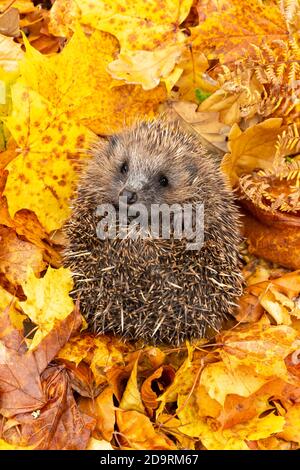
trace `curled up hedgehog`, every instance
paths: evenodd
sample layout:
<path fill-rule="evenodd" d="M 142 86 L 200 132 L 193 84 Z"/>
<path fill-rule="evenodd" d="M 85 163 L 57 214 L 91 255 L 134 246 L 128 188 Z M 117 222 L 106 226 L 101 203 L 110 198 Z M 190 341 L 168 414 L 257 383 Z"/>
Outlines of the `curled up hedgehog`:
<path fill-rule="evenodd" d="M 73 298 L 79 298 L 81 310 L 93 331 L 101 333 L 111 333 L 133 340 L 141 339 L 147 344 L 165 343 L 176 345 L 187 339 L 196 339 L 211 335 L 220 329 L 223 322 L 234 310 L 238 296 L 242 293 L 242 278 L 240 273 L 239 236 L 239 215 L 234 203 L 234 198 L 213 156 L 204 149 L 197 137 L 184 131 L 177 123 L 159 121 L 141 122 L 133 127 L 110 137 L 106 143 L 96 144 L 92 151 L 92 157 L 78 187 L 77 197 L 73 202 L 72 214 L 65 227 L 68 243 L 65 253 L 65 265 L 72 269 L 74 280 Z M 123 227 L 119 220 L 120 208 L 132 211 L 140 206 L 147 208 L 174 205 L 182 207 L 192 206 L 192 227 L 195 226 L 196 207 L 202 207 L 202 241 L 198 249 L 189 249 L 192 239 L 175 236 L 174 213 L 170 220 L 170 236 L 165 237 L 149 232 L 140 230 L 137 222 L 140 210 L 135 217 L 128 215 L 127 222 L 131 227 L 125 236 L 108 236 L 112 227 L 118 235 Z M 98 230 L 108 213 L 99 211 L 99 207 L 113 207 L 116 216 L 111 223 L 105 222 L 102 237 Z M 180 223 L 184 233 L 183 217 Z"/>

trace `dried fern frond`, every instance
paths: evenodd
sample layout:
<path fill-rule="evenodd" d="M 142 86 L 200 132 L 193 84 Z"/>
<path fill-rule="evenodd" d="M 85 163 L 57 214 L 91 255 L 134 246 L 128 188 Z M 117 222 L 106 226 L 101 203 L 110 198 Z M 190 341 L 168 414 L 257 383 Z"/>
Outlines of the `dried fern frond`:
<path fill-rule="evenodd" d="M 299 31 L 300 21 L 300 4 L 299 0 L 280 0 L 279 3 L 280 9 L 282 14 L 285 19 L 288 30 L 290 33 L 294 33 Z"/>
<path fill-rule="evenodd" d="M 275 40 L 268 44 L 263 44 L 259 46 L 253 45 L 251 50 L 246 57 L 230 66 L 223 66 L 222 73 L 218 77 L 221 89 L 232 94 L 237 94 L 243 90 L 247 90 L 249 95 L 249 104 L 251 104 L 251 118 L 253 115 L 253 106 L 260 120 L 270 117 L 282 117 L 286 123 L 290 124 L 292 122 L 299 119 L 300 95 L 300 48 L 297 41 L 293 37 L 287 42 L 280 40 Z M 247 112 L 242 116 L 247 118 Z M 255 94 L 252 92 L 255 88 Z"/>
<path fill-rule="evenodd" d="M 300 211 L 300 138 L 299 131 L 296 125 L 291 125 L 277 138 L 276 151 L 272 166 L 268 169 L 260 170 L 248 175 L 242 176 L 239 183 L 239 189 L 242 196 L 252 202 L 256 207 L 273 213 L 277 211 L 296 213 Z"/>

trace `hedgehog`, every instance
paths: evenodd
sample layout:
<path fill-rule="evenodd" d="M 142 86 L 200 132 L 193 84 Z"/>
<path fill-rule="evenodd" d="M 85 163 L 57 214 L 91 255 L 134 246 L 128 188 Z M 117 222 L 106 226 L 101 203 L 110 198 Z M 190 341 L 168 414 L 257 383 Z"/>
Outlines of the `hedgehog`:
<path fill-rule="evenodd" d="M 152 121 L 142 121 L 94 145 L 91 151 L 92 156 L 80 179 L 77 192 L 72 204 L 72 213 L 64 228 L 68 242 L 64 254 L 64 264 L 71 269 L 74 281 L 74 288 L 71 295 L 80 302 L 80 308 L 91 330 L 100 334 L 113 334 L 126 340 L 141 341 L 145 344 L 158 344 L 179 345 L 186 340 L 190 341 L 212 336 L 220 330 L 224 321 L 234 313 L 243 285 L 239 247 L 241 241 L 239 213 L 231 189 L 215 158 L 199 141 L 197 136 L 188 132 L 177 122 L 167 122 L 160 119 Z M 202 207 L 202 241 L 197 249 L 187 249 L 191 242 L 186 236 L 174 237 L 174 215 L 170 220 L 170 235 L 166 237 L 159 236 L 161 232 L 141 231 L 135 221 L 138 217 L 127 217 L 127 223 L 133 225 L 124 237 L 118 217 L 120 206 L 134 213 L 134 207 L 159 207 L 163 205 L 181 207 L 192 206 L 193 220 L 191 227 L 195 227 L 195 207 Z M 99 213 L 99 207 L 113 207 L 117 216 L 104 226 L 103 234 L 99 237 L 99 226 L 107 214 Z M 115 227 L 114 236 L 108 236 L 111 227 Z M 185 223 L 181 221 L 182 230 Z"/>

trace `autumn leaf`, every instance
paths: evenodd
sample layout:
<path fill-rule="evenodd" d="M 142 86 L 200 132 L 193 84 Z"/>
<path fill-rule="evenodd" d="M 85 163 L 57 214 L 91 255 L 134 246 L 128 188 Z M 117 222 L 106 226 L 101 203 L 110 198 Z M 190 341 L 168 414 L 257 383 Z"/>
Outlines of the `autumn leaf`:
<path fill-rule="evenodd" d="M 115 38 L 104 32 L 96 31 L 90 37 L 86 37 L 81 29 L 77 28 L 75 33 L 64 49 L 61 54 L 48 57 L 39 53 L 27 43 L 26 48 L 25 60 L 22 64 L 22 75 L 27 85 L 31 87 L 50 102 L 62 112 L 66 112 L 78 123 L 83 124 L 99 134 L 108 134 L 122 128 L 125 118 L 128 123 L 139 114 L 142 106 L 144 116 L 153 117 L 158 106 L 166 97 L 165 89 L 161 86 L 150 92 L 143 91 L 140 86 L 127 85 L 112 87 L 112 78 L 107 71 L 107 67 L 117 50 L 117 42 Z M 49 87 L 49 83 L 53 82 L 54 86 Z"/>
<path fill-rule="evenodd" d="M 35 212 L 43 226 L 49 231 L 60 228 L 69 213 L 69 200 L 74 189 L 77 177 L 76 166 L 76 159 L 72 160 L 69 155 L 83 152 L 85 146 L 91 138 L 92 134 L 83 127 L 73 123 L 63 114 L 57 115 L 57 111 L 52 106 L 33 91 L 27 88 L 19 82 L 12 87 L 13 113 L 6 119 L 6 124 L 21 149 L 21 153 L 7 165 L 9 173 L 4 193 L 7 197 L 10 214 L 12 218 L 18 210 L 26 208 Z"/>
<path fill-rule="evenodd" d="M 9 282 L 13 285 L 20 285 L 26 281 L 28 273 L 28 267 L 31 267 L 34 273 L 38 275 L 47 267 L 43 259 L 43 254 L 42 250 L 33 244 L 18 238 L 14 230 L 0 225 L 0 238 L 1 242 L 0 249 L 0 272 L 6 279 Z"/>
<path fill-rule="evenodd" d="M 300 244 L 298 207 L 300 146 L 299 127 L 299 2 L 250 0 L 247 4 L 236 0 L 152 0 L 134 3 L 123 0 L 61 0 L 42 2 L 0 0 L 0 339 L 0 449 L 11 450 L 175 450 L 286 450 L 299 448 L 300 358 Z M 70 294 L 72 287 L 71 272 L 62 267 L 62 254 L 67 241 L 63 229 L 79 177 L 88 162 L 90 145 L 99 137 L 103 140 L 139 120 L 153 118 L 161 113 L 196 136 L 222 170 L 234 189 L 238 208 L 242 214 L 244 240 L 240 249 L 245 286 L 235 314 L 215 337 L 177 346 L 126 342 L 111 334 L 94 335 L 80 313 L 80 299 L 74 304 Z"/>
<path fill-rule="evenodd" d="M 290 325 L 292 321 L 291 315 L 299 317 L 299 309 L 296 304 L 295 300 L 300 292 L 300 281 L 299 270 L 291 273 L 285 274 L 281 277 L 252 284 L 246 288 L 243 295 L 240 299 L 240 310 L 237 317 L 240 321 L 251 321 L 251 317 L 257 320 L 260 318 L 265 310 L 273 317 L 277 324 L 283 324 Z M 252 317 L 255 311 L 257 314 Z"/>
<path fill-rule="evenodd" d="M 196 50 L 199 49 L 207 55 L 210 60 L 216 58 L 225 63 L 239 59 L 245 55 L 245 51 L 249 50 L 252 44 L 260 44 L 265 40 L 281 39 L 286 40 L 288 33 L 284 19 L 281 14 L 279 8 L 275 5 L 264 4 L 255 0 L 251 0 L 246 3 L 240 2 L 237 0 L 231 0 L 225 4 L 218 6 L 214 11 L 208 11 L 211 6 L 211 2 L 207 2 L 207 6 L 199 10 L 204 21 L 200 22 L 199 26 L 192 28 L 192 35 L 191 39 Z"/>
<path fill-rule="evenodd" d="M 0 404 L 1 414 L 7 417 L 11 417 L 17 414 L 36 410 L 42 407 L 45 403 L 40 377 L 40 375 L 54 356 L 81 322 L 79 314 L 75 311 L 70 314 L 64 321 L 57 325 L 60 330 L 60 336 L 58 339 L 55 327 L 49 335 L 45 337 L 35 352 L 27 351 L 24 340 L 21 333 L 13 327 L 7 311 L 2 313 L 0 320 L 1 360 L 0 368 L 1 398 Z"/>
<path fill-rule="evenodd" d="M 172 111 L 183 120 L 183 122 L 195 131 L 205 146 L 209 146 L 218 151 L 225 152 L 227 149 L 226 137 L 228 136 L 230 128 L 219 121 L 219 114 L 216 112 L 197 112 L 197 105 L 193 103 L 182 101 L 178 102 L 175 102 L 170 105 Z"/>
<path fill-rule="evenodd" d="M 69 292 L 72 288 L 73 284 L 71 275 L 68 269 L 62 268 L 56 270 L 49 267 L 46 274 L 43 278 L 37 278 L 32 270 L 27 279 L 22 285 L 24 292 L 27 297 L 26 301 L 20 303 L 21 308 L 38 327 L 33 340 L 29 349 L 33 350 L 40 342 L 54 327 L 58 320 L 62 320 L 73 310 L 74 306 L 73 300 L 69 297 Z"/>
<path fill-rule="evenodd" d="M 115 408 L 113 400 L 113 393 L 112 388 L 108 386 L 94 399 L 86 398 L 81 398 L 79 405 L 80 410 L 86 414 L 96 419 L 96 425 L 93 434 L 96 438 L 102 439 L 103 437 L 106 441 L 110 442 L 113 436 L 115 423 Z"/>
<path fill-rule="evenodd" d="M 127 411 L 136 411 L 140 413 L 145 413 L 145 409 L 142 400 L 140 392 L 138 388 L 137 379 L 137 370 L 139 357 L 135 362 L 130 376 L 128 381 L 120 403 L 120 409 Z"/>
<path fill-rule="evenodd" d="M 153 411 L 157 408 L 159 404 L 157 400 L 158 393 L 153 390 L 154 386 L 159 389 L 159 392 L 163 392 L 165 388 L 171 384 L 175 376 L 175 372 L 172 366 L 166 365 L 159 368 L 144 381 L 141 388 L 141 397 L 143 402 L 146 407 L 147 411 L 151 417 L 153 415 Z"/>
<path fill-rule="evenodd" d="M 243 218 L 244 235 L 247 237 L 249 253 L 259 256 L 291 269 L 300 269 L 300 233 L 297 225 L 289 225 L 286 215 L 283 215 L 283 220 L 281 224 L 274 220 L 274 224 L 266 223 L 262 220 L 260 220 L 253 215 L 247 212 Z"/>
<path fill-rule="evenodd" d="M 120 435 L 117 439 L 122 442 L 125 440 L 123 446 L 126 448 L 138 450 L 138 449 L 165 450 L 171 450 L 176 448 L 170 439 L 169 439 L 160 432 L 156 432 L 150 420 L 145 415 L 135 411 L 117 411 L 117 422 Z"/>
<path fill-rule="evenodd" d="M 170 75 L 174 73 L 174 67 L 180 59 L 185 47 L 186 38 L 180 29 L 180 25 L 187 16 L 192 4 L 192 0 L 176 1 L 171 2 L 167 0 L 160 1 L 153 0 L 145 6 L 141 3 L 134 7 L 123 1 L 108 1 L 104 3 L 94 2 L 81 2 L 80 6 L 75 2 L 69 1 L 65 3 L 57 0 L 50 14 L 50 30 L 56 34 L 70 35 L 70 30 L 76 28 L 77 21 L 115 36 L 120 44 L 120 53 L 117 59 L 109 64 L 108 69 L 114 78 L 125 79 L 127 83 L 134 83 L 141 84 L 145 90 L 153 88 L 159 83 L 160 79 L 166 79 L 168 84 Z M 174 84 L 182 73 L 177 70 Z M 69 27 L 64 26 L 65 19 L 68 19 Z M 170 92 L 171 87 L 167 86 Z"/>
<path fill-rule="evenodd" d="M 270 167 L 275 155 L 275 146 L 278 136 L 283 130 L 281 128 L 282 120 L 279 118 L 268 119 L 256 125 L 249 128 L 242 132 L 237 124 L 234 124 L 230 132 L 228 144 L 229 152 L 225 156 L 222 163 L 222 169 L 228 176 L 233 187 L 237 184 L 239 175 L 248 173 L 257 168 L 265 169 Z"/>
<path fill-rule="evenodd" d="M 20 11 L 19 12 L 23 14 L 30 13 L 33 11 L 34 11 L 35 7 L 32 1 L 30 0 L 16 0 L 13 4 L 14 8 L 16 8 Z M 0 4 L 1 12 L 5 6 L 7 9 L 7 7 L 9 3 L 7 0 L 1 0 L 0 2 Z"/>

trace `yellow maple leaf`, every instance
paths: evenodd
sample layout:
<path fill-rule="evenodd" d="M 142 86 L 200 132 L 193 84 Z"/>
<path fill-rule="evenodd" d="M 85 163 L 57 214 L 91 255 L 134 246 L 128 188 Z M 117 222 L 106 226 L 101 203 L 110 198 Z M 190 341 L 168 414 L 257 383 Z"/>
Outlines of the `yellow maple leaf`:
<path fill-rule="evenodd" d="M 166 97 L 165 87 L 161 85 L 150 91 L 144 91 L 141 86 L 133 85 L 113 86 L 112 77 L 107 71 L 107 66 L 113 59 L 118 48 L 116 39 L 109 34 L 97 30 L 88 38 L 81 29 L 77 28 L 75 33 L 62 52 L 51 57 L 42 55 L 26 42 L 26 55 L 21 67 L 22 76 L 26 84 L 48 100 L 58 110 L 65 112 L 78 123 L 83 124 L 99 134 L 109 134 L 123 128 L 125 123 L 129 123 L 140 116 L 154 117 L 158 106 Z"/>
<path fill-rule="evenodd" d="M 141 2 L 133 4 L 124 0 L 83 0 L 79 3 L 75 1 L 56 0 L 55 4 L 50 13 L 50 31 L 55 32 L 58 24 L 60 26 L 66 22 L 65 17 L 74 19 L 77 13 L 77 19 L 83 24 L 105 31 L 109 32 L 118 38 L 123 49 L 140 50 L 148 50 L 153 49 L 166 42 L 166 38 L 171 37 L 174 43 L 178 33 L 178 27 L 184 20 L 187 16 L 192 5 L 192 0 L 148 0 L 147 3 Z"/>
<path fill-rule="evenodd" d="M 94 450 L 98 451 L 109 450 L 114 450 L 110 443 L 108 441 L 104 440 L 99 440 L 92 437 L 91 437 L 88 443 L 86 450 Z"/>
<path fill-rule="evenodd" d="M 149 418 L 143 414 L 136 411 L 129 411 L 117 410 L 116 414 L 117 416 L 117 422 L 120 435 L 126 444 L 127 448 L 131 449 L 142 450 L 148 449 L 153 450 L 153 449 L 168 450 L 175 450 L 176 448 L 175 444 L 166 436 L 161 432 L 156 431 Z"/>
<path fill-rule="evenodd" d="M 69 36 L 71 32 L 64 26 L 66 17 L 72 22 L 70 27 L 76 28 L 76 20 L 83 24 L 114 35 L 119 41 L 121 50 L 117 60 L 112 62 L 108 68 L 114 78 L 123 79 L 128 83 L 141 84 L 145 90 L 155 87 L 161 79 L 166 79 L 168 84 L 170 79 L 170 75 L 174 73 L 174 68 L 183 53 L 186 37 L 180 29 L 180 25 L 187 16 L 192 5 L 192 0 L 150 0 L 145 4 L 141 2 L 134 4 L 121 0 L 87 1 L 77 2 L 68 0 L 67 3 L 57 0 L 50 13 L 50 31 L 55 33 L 62 32 Z M 181 75 L 178 68 L 175 75 L 177 80 Z M 173 75 L 172 82 L 176 81 Z"/>
<path fill-rule="evenodd" d="M 275 433 L 282 431 L 285 421 L 283 417 L 275 415 L 271 413 L 263 417 L 256 416 L 243 423 L 235 425 L 227 429 L 222 429 L 221 423 L 217 419 L 213 419 L 207 416 L 201 416 L 197 398 L 198 390 L 189 397 L 183 395 L 178 398 L 178 405 L 177 414 L 180 419 L 181 425 L 178 429 L 183 433 L 191 437 L 199 438 L 204 446 L 209 450 L 248 450 L 246 440 L 255 440 L 265 438 Z M 263 409 L 258 408 L 257 414 L 267 410 L 267 408 Z M 268 404 L 268 400 L 264 400 L 265 408 Z"/>
<path fill-rule="evenodd" d="M 5 189 L 5 194 L 8 200 L 9 211 L 12 217 L 18 210 L 26 208 L 35 212 L 43 226 L 49 231 L 60 228 L 70 212 L 69 203 L 70 198 L 75 188 L 78 175 L 78 158 L 94 137 L 84 126 L 74 123 L 66 114 L 60 113 L 36 93 L 19 82 L 12 86 L 13 109 L 11 114 L 6 120 L 6 124 L 19 147 L 19 154 L 7 166 L 9 173 Z"/>
<path fill-rule="evenodd" d="M 224 348 L 219 352 L 228 371 L 233 373 L 241 367 L 245 367 L 249 369 L 249 380 L 256 377 L 260 380 L 266 380 L 270 377 L 279 377 L 288 380 L 288 376 L 285 359 L 288 355 L 298 349 L 300 344 L 299 338 L 297 332 L 294 328 L 284 325 L 272 326 L 267 319 L 263 317 L 259 322 L 248 327 L 244 327 L 222 333 L 222 341 L 224 341 Z M 231 393 L 239 393 L 233 391 Z"/>
<path fill-rule="evenodd" d="M 224 405 L 226 396 L 233 393 L 241 396 L 246 397 L 257 391 L 265 382 L 264 378 L 259 376 L 252 371 L 250 367 L 242 366 L 238 366 L 233 369 L 228 367 L 222 362 L 217 362 L 206 366 L 201 375 L 200 384 L 204 386 L 211 398 L 217 400 L 220 404 Z"/>
<path fill-rule="evenodd" d="M 49 266 L 44 278 L 37 278 L 32 270 L 22 287 L 27 298 L 27 300 L 19 303 L 22 309 L 28 316 L 38 327 L 30 346 L 31 350 L 35 348 L 54 326 L 57 321 L 66 318 L 74 308 L 74 304 L 69 294 L 73 286 L 73 283 L 70 271 L 64 268 L 53 269 Z"/>
<path fill-rule="evenodd" d="M 232 81 L 225 76 L 223 85 L 219 88 L 210 96 L 201 103 L 199 107 L 199 111 L 208 112 L 220 112 L 220 121 L 228 125 L 238 124 L 243 118 L 248 121 L 259 114 L 262 101 L 261 97 L 264 90 L 264 88 L 254 75 L 250 75 L 246 70 L 243 84 L 238 84 Z"/>

